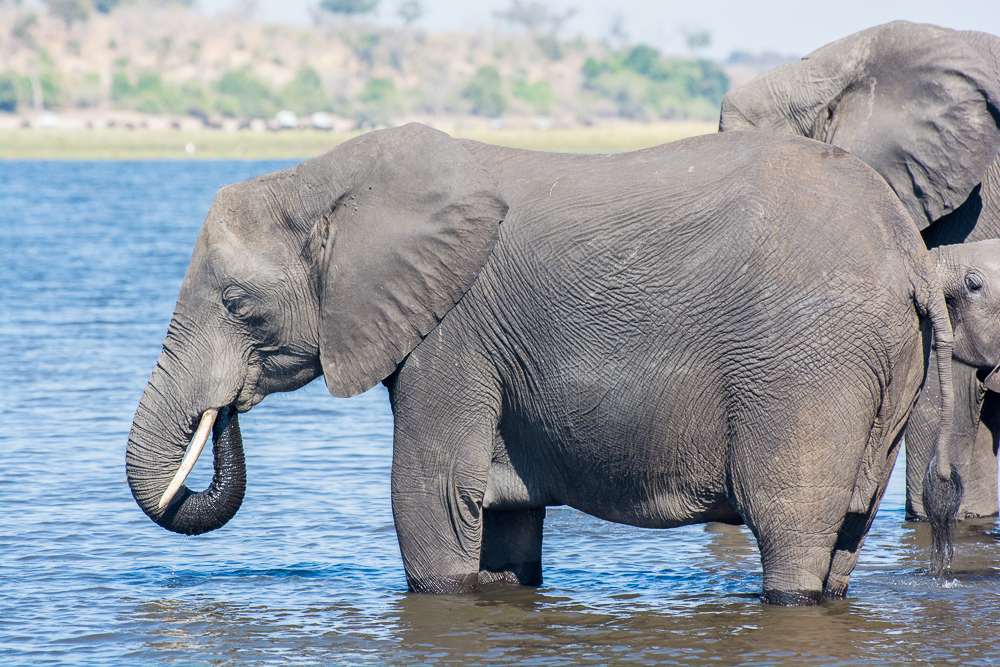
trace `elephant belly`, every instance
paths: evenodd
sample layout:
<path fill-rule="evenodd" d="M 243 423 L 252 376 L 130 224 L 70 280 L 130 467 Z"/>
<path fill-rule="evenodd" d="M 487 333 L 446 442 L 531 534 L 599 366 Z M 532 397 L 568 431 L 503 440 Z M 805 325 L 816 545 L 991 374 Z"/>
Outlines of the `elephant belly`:
<path fill-rule="evenodd" d="M 484 507 L 518 509 L 565 504 L 602 519 L 641 527 L 664 528 L 708 521 L 742 522 L 730 502 L 726 486 L 726 413 L 717 402 L 706 398 L 705 381 L 679 382 L 686 374 L 674 373 L 674 382 L 659 384 L 657 393 L 650 387 L 622 387 L 609 380 L 602 388 L 569 385 L 572 390 L 557 392 L 537 404 L 549 406 L 549 410 L 502 423 L 488 476 Z M 638 404 L 629 398 L 638 394 L 652 398 Z M 552 410 L 555 403 L 567 406 L 565 410 Z"/>

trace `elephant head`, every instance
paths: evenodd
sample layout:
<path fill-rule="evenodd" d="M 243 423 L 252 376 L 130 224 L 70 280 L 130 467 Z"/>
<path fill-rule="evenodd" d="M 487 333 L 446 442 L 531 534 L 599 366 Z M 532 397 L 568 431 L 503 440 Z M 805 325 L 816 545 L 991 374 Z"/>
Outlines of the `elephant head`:
<path fill-rule="evenodd" d="M 728 93 L 721 104 L 720 131 L 758 129 L 801 135 L 838 146 L 865 161 L 886 179 L 921 230 L 962 205 L 997 158 L 1000 147 L 1000 39 L 986 33 L 953 31 L 929 25 L 898 21 L 864 30 L 816 50 L 798 62 L 779 67 Z"/>
<path fill-rule="evenodd" d="M 491 178 L 467 149 L 446 134 L 418 125 L 365 134 L 299 166 L 220 189 L 199 235 L 159 359 L 135 413 L 126 456 L 127 479 L 137 503 L 154 522 L 178 533 L 197 534 L 223 526 L 242 503 L 246 474 L 237 416 L 273 392 L 294 390 L 323 374 L 331 394 L 347 397 L 364 391 L 385 379 L 470 287 L 494 248 L 507 207 Z M 193 454 L 213 431 L 216 474 L 208 490 L 193 494 L 182 480 L 194 461 L 182 459 L 194 431 Z"/>
<path fill-rule="evenodd" d="M 1000 390 L 1000 382 L 995 371 L 1000 363 L 1000 238 L 976 242 L 932 248 L 931 253 L 944 293 L 954 334 L 953 358 L 979 370 L 985 377 L 986 387 L 994 391 Z"/>

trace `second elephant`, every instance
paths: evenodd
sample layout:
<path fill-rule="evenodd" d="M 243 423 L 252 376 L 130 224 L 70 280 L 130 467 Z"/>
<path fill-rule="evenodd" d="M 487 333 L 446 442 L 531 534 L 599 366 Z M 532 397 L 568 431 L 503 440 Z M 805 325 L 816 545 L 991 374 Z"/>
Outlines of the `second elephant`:
<path fill-rule="evenodd" d="M 912 216 L 929 248 L 1000 237 L 1000 38 L 983 32 L 950 30 L 930 25 L 897 21 L 858 32 L 814 51 L 801 60 L 775 69 L 728 93 L 722 102 L 720 131 L 757 129 L 805 136 L 841 147 L 869 164 L 885 178 Z M 954 374 L 959 403 L 953 443 L 957 464 L 967 485 L 960 516 L 988 516 L 998 514 L 998 446 L 1000 442 L 1000 396 L 985 391 L 979 381 L 981 370 L 956 359 Z M 919 485 L 937 433 L 934 388 L 940 385 L 931 365 L 928 390 L 907 433 L 907 516 L 925 518 Z"/>

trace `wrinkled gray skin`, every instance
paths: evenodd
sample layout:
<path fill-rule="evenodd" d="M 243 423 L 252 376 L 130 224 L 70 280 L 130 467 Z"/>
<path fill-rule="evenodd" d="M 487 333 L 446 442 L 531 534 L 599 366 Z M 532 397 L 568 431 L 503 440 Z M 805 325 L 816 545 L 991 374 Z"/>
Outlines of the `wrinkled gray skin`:
<path fill-rule="evenodd" d="M 722 103 L 720 131 L 759 129 L 805 136 L 839 146 L 870 164 L 884 177 L 910 212 L 929 248 L 1000 237 L 1000 37 L 973 31 L 957 32 L 934 26 L 899 21 L 865 30 L 821 48 L 799 61 L 776 69 L 728 93 Z M 967 486 L 959 517 L 997 515 L 997 453 L 1000 436 L 1000 396 L 983 392 L 980 369 L 956 360 L 953 374 L 958 405 L 952 443 L 956 463 Z M 931 362 L 926 395 L 921 400 L 906 433 L 907 461 L 907 517 L 925 518 L 920 484 L 939 432 L 936 393 L 939 382 Z"/>
<path fill-rule="evenodd" d="M 128 446 L 127 473 L 134 496 L 147 515 L 166 528 L 194 533 L 223 524 L 235 513 L 227 487 L 246 475 L 219 475 L 205 496 L 185 492 L 163 513 L 156 506 L 203 411 L 221 406 L 245 412 L 271 392 L 294 390 L 323 373 L 331 394 L 349 397 L 384 381 L 395 417 L 391 499 L 409 590 L 439 593 L 470 591 L 491 581 L 539 585 L 544 507 L 565 504 L 607 520 L 658 529 L 708 521 L 748 524 L 759 542 L 766 602 L 804 605 L 845 594 L 858 553 L 886 485 L 905 424 L 922 383 L 932 333 L 949 374 L 951 333 L 941 289 L 920 237 L 899 201 L 875 172 L 843 151 L 810 140 L 743 132 L 704 136 L 633 153 L 607 156 L 537 153 L 458 141 L 419 124 L 365 134 L 297 167 L 220 189 L 197 242 L 162 353 L 137 411 Z M 232 437 L 216 446 L 239 448 Z"/>
<path fill-rule="evenodd" d="M 985 420 L 993 420 L 978 430 L 996 430 L 998 413 L 995 397 L 1000 389 L 999 373 L 991 376 L 991 372 L 1000 364 L 1000 238 L 938 247 L 930 251 L 941 282 L 953 327 L 955 344 L 953 359 L 954 365 L 974 369 L 974 373 L 955 376 L 954 389 L 956 404 L 952 437 L 953 462 L 961 472 L 967 495 L 973 487 L 995 484 L 994 470 L 972 465 L 977 452 L 967 444 L 975 442 L 980 412 Z M 907 445 L 907 486 L 919 491 L 907 501 L 920 500 L 920 507 L 907 506 L 908 513 L 924 515 L 923 500 L 920 493 L 933 448 L 912 445 L 911 438 L 919 445 L 937 441 L 939 428 L 940 385 L 936 374 L 930 374 L 906 429 Z M 984 409 L 984 399 L 995 401 Z M 980 458 L 988 460 L 987 453 L 980 453 Z"/>

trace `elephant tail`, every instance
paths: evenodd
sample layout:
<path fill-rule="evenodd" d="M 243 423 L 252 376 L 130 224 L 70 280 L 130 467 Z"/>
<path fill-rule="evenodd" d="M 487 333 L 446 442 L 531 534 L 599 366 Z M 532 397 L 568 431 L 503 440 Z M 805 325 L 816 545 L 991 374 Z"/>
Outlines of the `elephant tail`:
<path fill-rule="evenodd" d="M 954 421 L 954 393 L 952 379 L 952 365 L 953 333 L 940 281 L 933 269 L 929 269 L 920 287 L 916 287 L 914 299 L 918 307 L 930 320 L 933 331 L 933 343 L 936 353 L 941 395 L 940 430 L 934 455 L 930 459 L 923 483 L 922 500 L 932 530 L 932 559 L 931 572 L 939 577 L 950 565 L 953 554 L 953 528 L 964 493 L 964 487 L 958 468 L 950 460 L 950 445 Z"/>

